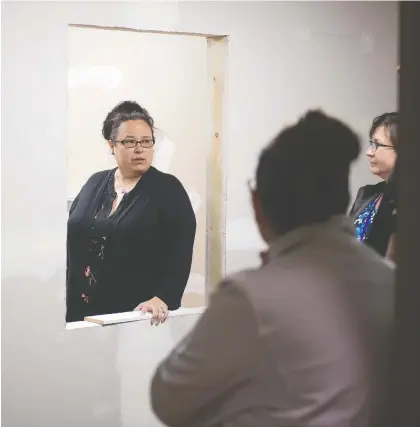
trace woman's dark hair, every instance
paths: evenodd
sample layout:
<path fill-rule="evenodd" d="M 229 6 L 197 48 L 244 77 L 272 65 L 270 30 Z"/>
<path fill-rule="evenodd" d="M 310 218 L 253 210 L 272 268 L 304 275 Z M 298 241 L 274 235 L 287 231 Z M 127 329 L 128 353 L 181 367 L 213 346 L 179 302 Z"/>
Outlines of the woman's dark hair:
<path fill-rule="evenodd" d="M 107 115 L 103 123 L 102 133 L 104 138 L 108 141 L 114 141 L 119 128 L 122 123 L 131 120 L 143 120 L 148 124 L 153 132 L 154 130 L 154 121 L 146 109 L 142 107 L 137 103 L 133 101 L 123 101 L 114 107 Z"/>
<path fill-rule="evenodd" d="M 350 164 L 358 157 L 360 150 L 359 138 L 350 128 L 340 121 L 328 116 L 321 111 L 309 111 L 294 125 L 287 128 L 277 135 L 271 143 L 261 154 L 256 174 L 257 192 L 263 210 L 277 234 L 281 234 L 300 226 L 325 221 L 336 214 L 345 214 L 349 201 L 349 178 Z"/>
<path fill-rule="evenodd" d="M 369 136 L 371 139 L 378 128 L 384 126 L 385 130 L 393 145 L 397 147 L 398 135 L 398 112 L 391 112 L 389 113 L 385 113 L 375 118 L 372 123 L 369 133 Z"/>

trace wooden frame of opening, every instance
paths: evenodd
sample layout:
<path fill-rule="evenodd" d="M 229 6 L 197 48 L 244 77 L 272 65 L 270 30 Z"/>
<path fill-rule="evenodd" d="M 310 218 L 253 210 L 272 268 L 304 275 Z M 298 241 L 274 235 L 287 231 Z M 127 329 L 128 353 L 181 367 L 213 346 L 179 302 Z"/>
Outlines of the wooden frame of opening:
<path fill-rule="evenodd" d="M 207 37 L 208 47 L 209 72 L 211 88 L 212 110 L 211 136 L 210 150 L 208 158 L 207 201 L 208 205 L 207 230 L 208 246 L 206 268 L 207 296 L 213 291 L 221 280 L 225 273 L 225 212 L 226 200 L 224 196 L 226 190 L 223 160 L 224 120 L 224 99 L 226 78 L 227 37 Z"/>

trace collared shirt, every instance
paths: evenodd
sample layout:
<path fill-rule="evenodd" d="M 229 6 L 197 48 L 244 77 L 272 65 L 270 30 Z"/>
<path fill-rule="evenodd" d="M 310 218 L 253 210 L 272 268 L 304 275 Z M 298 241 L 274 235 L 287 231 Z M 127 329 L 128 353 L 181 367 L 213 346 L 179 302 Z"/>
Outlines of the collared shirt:
<path fill-rule="evenodd" d="M 393 269 L 371 249 L 358 242 L 349 218 L 339 216 L 325 223 L 299 228 L 281 237 L 270 246 L 267 264 L 258 269 L 245 271 L 225 279 L 211 299 L 209 306 L 193 330 L 159 366 L 152 382 L 152 405 L 159 418 L 169 426 L 190 427 L 349 427 L 374 427 L 387 425 L 380 416 L 386 417 L 388 358 L 392 327 L 394 276 Z"/>

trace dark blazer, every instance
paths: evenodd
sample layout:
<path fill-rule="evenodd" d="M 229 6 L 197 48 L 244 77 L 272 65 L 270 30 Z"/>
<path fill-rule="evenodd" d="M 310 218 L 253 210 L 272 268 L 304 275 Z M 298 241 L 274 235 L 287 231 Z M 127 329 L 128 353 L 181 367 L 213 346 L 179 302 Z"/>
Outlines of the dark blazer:
<path fill-rule="evenodd" d="M 393 201 L 391 196 L 387 190 L 387 185 L 385 181 L 383 181 L 375 185 L 367 185 L 359 189 L 354 203 L 349 213 L 349 214 L 354 222 L 363 211 L 380 193 L 384 193 L 384 196 L 375 217 L 368 237 L 365 243 L 377 251 L 380 255 L 385 256 L 387 251 L 390 236 L 395 230 L 395 220 L 393 215 L 394 207 Z"/>
<path fill-rule="evenodd" d="M 163 173 L 152 167 L 120 203 L 125 205 L 108 218 L 98 223 L 93 221 L 109 181 L 113 178 L 115 170 L 98 172 L 91 177 L 83 187 L 71 206 L 68 223 L 67 244 L 67 321 L 83 320 L 86 315 L 104 314 L 131 311 L 139 304 L 155 296 L 163 300 L 172 311 L 178 308 L 190 274 L 196 227 L 196 219 L 188 195 L 179 180 L 171 175 Z M 84 271 L 88 257 L 89 241 L 93 234 L 108 237 L 104 265 L 104 278 L 94 305 L 85 304 L 80 297 L 81 293 L 81 275 Z"/>

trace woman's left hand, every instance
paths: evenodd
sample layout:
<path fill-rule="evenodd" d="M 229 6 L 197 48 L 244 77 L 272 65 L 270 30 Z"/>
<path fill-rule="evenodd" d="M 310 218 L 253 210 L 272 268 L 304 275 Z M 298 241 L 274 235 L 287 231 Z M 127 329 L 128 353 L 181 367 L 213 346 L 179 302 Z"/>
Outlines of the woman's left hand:
<path fill-rule="evenodd" d="M 146 313 L 148 312 L 152 314 L 151 325 L 159 325 L 160 323 L 164 323 L 168 316 L 168 307 L 161 299 L 157 297 L 153 297 L 153 298 L 149 300 L 138 305 L 135 309 Z"/>

